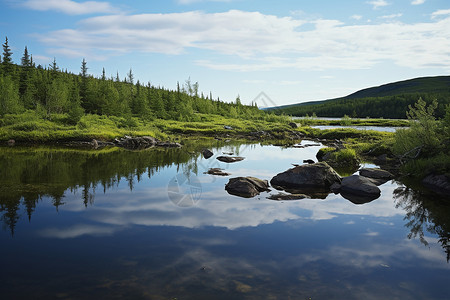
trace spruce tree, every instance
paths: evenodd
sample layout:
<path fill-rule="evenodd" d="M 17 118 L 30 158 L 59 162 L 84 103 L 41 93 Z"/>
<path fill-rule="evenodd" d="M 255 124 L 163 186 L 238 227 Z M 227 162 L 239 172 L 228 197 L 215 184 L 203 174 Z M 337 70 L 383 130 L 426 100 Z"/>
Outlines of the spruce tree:
<path fill-rule="evenodd" d="M 78 122 L 84 114 L 84 110 L 81 106 L 79 91 L 78 82 L 77 80 L 73 80 L 72 86 L 69 92 L 69 96 L 68 98 L 69 102 L 68 113 L 68 121 L 69 123 L 74 125 L 78 123 Z"/>
<path fill-rule="evenodd" d="M 6 36 L 5 41 L 5 42 L 6 43 L 2 44 L 3 48 L 2 63 L 3 74 L 10 75 L 12 75 L 13 71 L 13 67 L 12 54 L 13 54 L 8 44 L 8 39 Z"/>
<path fill-rule="evenodd" d="M 80 90 L 81 104 L 84 109 L 88 112 L 91 112 L 89 111 L 88 110 L 88 98 L 87 100 L 88 94 L 88 75 L 87 70 L 88 70 L 86 61 L 83 57 L 82 63 L 80 76 L 81 76 Z"/>
<path fill-rule="evenodd" d="M 56 62 L 56 58 L 54 58 L 53 63 L 49 65 L 51 74 L 52 81 L 53 80 L 58 76 L 58 73 L 60 70 Z"/>
<path fill-rule="evenodd" d="M 131 68 L 130 68 L 129 72 L 127 74 L 127 82 L 131 84 L 132 86 L 134 83 L 134 75 Z"/>
<path fill-rule="evenodd" d="M 28 52 L 27 47 L 25 47 L 24 53 L 22 58 L 21 61 L 21 66 L 22 66 L 20 74 L 19 85 L 19 93 L 22 98 L 25 94 L 30 84 L 30 78 L 33 67 L 32 66 L 32 61 Z"/>

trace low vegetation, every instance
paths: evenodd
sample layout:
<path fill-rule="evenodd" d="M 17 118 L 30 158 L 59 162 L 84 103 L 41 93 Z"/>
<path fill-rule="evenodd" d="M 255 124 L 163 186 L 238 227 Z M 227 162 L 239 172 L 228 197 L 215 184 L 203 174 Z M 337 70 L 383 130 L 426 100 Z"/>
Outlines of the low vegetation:
<path fill-rule="evenodd" d="M 443 174 L 450 175 L 450 104 L 446 108 L 446 113 L 443 119 L 436 119 L 434 115 L 435 110 L 438 105 L 435 101 L 428 105 L 420 98 L 415 105 L 409 107 L 408 117 L 410 121 L 410 128 L 396 131 L 395 140 L 392 148 L 394 153 L 397 155 L 403 164 L 403 168 L 406 173 L 416 177 L 423 177 L 431 173 Z"/>

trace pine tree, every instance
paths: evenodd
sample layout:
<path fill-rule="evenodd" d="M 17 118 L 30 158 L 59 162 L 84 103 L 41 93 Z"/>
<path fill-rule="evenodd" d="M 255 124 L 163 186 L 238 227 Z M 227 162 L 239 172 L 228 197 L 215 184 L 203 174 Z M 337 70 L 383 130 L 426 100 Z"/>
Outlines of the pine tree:
<path fill-rule="evenodd" d="M 88 74 L 87 72 L 88 70 L 86 61 L 83 57 L 82 63 L 80 77 L 81 75 L 80 91 L 81 103 L 82 107 L 87 111 L 85 112 L 90 112 L 88 109 L 88 98 L 87 100 L 88 94 Z"/>
<path fill-rule="evenodd" d="M 19 93 L 22 98 L 25 94 L 28 88 L 30 79 L 30 72 L 31 74 L 33 68 L 32 65 L 32 61 L 28 52 L 28 51 L 27 47 L 25 47 L 23 56 L 21 60 L 21 66 L 22 66 L 20 74 L 19 85 Z"/>
<path fill-rule="evenodd" d="M 134 76 L 132 72 L 132 71 L 131 67 L 129 71 L 127 74 L 127 82 L 131 84 L 132 86 L 134 83 Z"/>
<path fill-rule="evenodd" d="M 49 66 L 52 80 L 56 79 L 58 76 L 58 74 L 60 70 L 56 62 L 56 58 L 54 58 L 54 60 L 52 62 Z"/>
<path fill-rule="evenodd" d="M 69 103 L 68 119 L 69 123 L 73 124 L 74 125 L 78 123 L 78 122 L 84 114 L 84 110 L 81 106 L 81 104 L 79 92 L 78 82 L 79 81 L 75 80 L 72 84 L 71 90 L 69 91 L 69 95 L 68 99 Z"/>
<path fill-rule="evenodd" d="M 8 39 L 6 36 L 5 41 L 5 42 L 6 43 L 2 44 L 3 48 L 2 63 L 3 74 L 8 75 L 13 75 L 13 67 L 12 54 L 13 54 L 8 44 Z"/>

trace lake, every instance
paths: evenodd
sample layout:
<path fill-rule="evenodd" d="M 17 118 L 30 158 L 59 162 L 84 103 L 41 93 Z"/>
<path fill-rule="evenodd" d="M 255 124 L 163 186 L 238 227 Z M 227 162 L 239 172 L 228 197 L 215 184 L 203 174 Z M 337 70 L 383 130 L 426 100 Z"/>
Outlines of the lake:
<path fill-rule="evenodd" d="M 320 130 L 328 129 L 347 128 L 351 128 L 361 130 L 372 130 L 386 132 L 394 132 L 398 129 L 403 129 L 406 127 L 399 127 L 379 126 L 356 126 L 350 125 L 352 126 L 336 125 L 319 125 L 317 126 L 310 126 L 313 128 L 322 129 Z"/>
<path fill-rule="evenodd" d="M 253 176 L 267 180 L 306 159 L 313 159 L 321 146 L 315 145 L 303 148 L 288 148 L 231 142 L 198 140 L 189 142 L 181 149 L 154 149 L 131 151 L 115 148 L 99 150 L 76 150 L 48 147 L 0 148 L 0 214 L 2 226 L 0 233 L 0 276 L 2 299 L 331 299 L 447 299 L 450 292 L 450 266 L 448 262 L 450 250 L 450 206 L 438 196 L 410 188 L 399 182 L 391 181 L 381 186 L 381 197 L 368 203 L 357 205 L 339 195 L 330 194 L 323 199 L 305 199 L 293 201 L 273 201 L 266 198 L 277 191 L 265 192 L 251 199 L 229 195 L 224 188 L 230 177 Z M 220 162 L 215 158 L 225 152 L 245 157 L 243 161 L 230 164 Z M 220 167 L 233 175 L 226 177 L 203 174 L 211 167 Z M 213 157 L 205 160 L 199 152 L 207 147 L 215 153 Z M 301 145 L 310 145 L 314 142 L 303 141 Z"/>

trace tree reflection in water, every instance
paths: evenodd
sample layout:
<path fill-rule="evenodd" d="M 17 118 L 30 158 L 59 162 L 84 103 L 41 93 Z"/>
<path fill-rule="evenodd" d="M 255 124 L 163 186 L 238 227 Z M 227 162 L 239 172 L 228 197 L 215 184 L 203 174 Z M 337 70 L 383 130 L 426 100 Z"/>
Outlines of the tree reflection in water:
<path fill-rule="evenodd" d="M 396 202 L 396 207 L 404 209 L 406 214 L 404 219 L 408 221 L 405 226 L 411 230 L 407 237 L 410 239 L 418 237 L 421 242 L 428 247 L 428 243 L 425 237 L 425 232 L 435 234 L 439 237 L 439 241 L 447 256 L 447 264 L 450 260 L 450 202 L 444 196 L 440 196 L 436 194 L 431 195 L 423 191 L 406 187 L 398 187 L 394 192 L 394 198 Z"/>
<path fill-rule="evenodd" d="M 65 204 L 64 199 L 67 193 L 81 191 L 81 197 L 85 207 L 93 205 L 96 191 L 101 188 L 103 192 L 118 186 L 121 181 L 126 181 L 130 190 L 134 189 L 136 182 L 140 182 L 144 176 L 152 178 L 154 174 L 167 167 L 176 166 L 178 172 L 198 174 L 197 163 L 201 156 L 201 150 L 208 147 L 215 152 L 226 145 L 230 150 L 238 154 L 241 143 L 235 142 L 191 140 L 186 142 L 182 149 L 170 149 L 156 148 L 139 151 L 130 151 L 117 148 L 108 148 L 101 150 L 79 150 L 63 148 L 34 147 L 22 148 L 18 147 L 12 148 L 0 147 L 0 220 L 3 224 L 3 229 L 9 229 L 14 236 L 15 227 L 21 216 L 21 210 L 25 210 L 29 221 L 38 204 L 45 197 L 49 197 L 56 209 Z"/>

